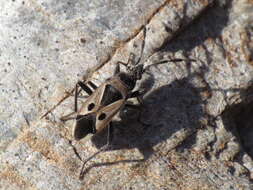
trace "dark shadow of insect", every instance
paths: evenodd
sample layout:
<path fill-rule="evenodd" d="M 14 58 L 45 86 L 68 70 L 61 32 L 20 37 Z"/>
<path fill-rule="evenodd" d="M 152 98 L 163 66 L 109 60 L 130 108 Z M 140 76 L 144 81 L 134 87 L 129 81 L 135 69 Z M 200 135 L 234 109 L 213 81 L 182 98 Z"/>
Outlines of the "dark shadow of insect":
<path fill-rule="evenodd" d="M 236 137 L 236 141 L 240 144 L 242 151 L 236 155 L 234 159 L 243 165 L 243 160 L 244 160 L 243 156 L 245 151 L 253 160 L 253 129 L 252 125 L 253 119 L 252 115 L 253 111 L 253 82 L 252 80 L 250 84 L 247 88 L 243 89 L 239 89 L 239 94 L 241 95 L 236 98 L 239 98 L 240 103 L 234 103 L 233 105 L 229 106 L 225 109 L 221 115 L 224 125 L 225 129 L 228 131 L 232 132 L 233 136 Z M 236 102 L 239 100 L 234 100 Z M 250 175 L 250 171 L 248 174 Z"/>
<path fill-rule="evenodd" d="M 86 169 L 83 173 L 87 172 L 94 167 L 130 162 L 142 162 L 148 160 L 154 152 L 153 147 L 168 140 L 172 135 L 181 130 L 188 130 L 194 133 L 201 126 L 199 122 L 200 118 L 204 116 L 204 112 L 202 106 L 202 100 L 194 86 L 188 82 L 188 78 L 182 78 L 184 79 L 177 80 L 168 85 L 163 86 L 153 91 L 143 99 L 144 109 L 138 115 L 136 110 L 126 107 L 120 111 L 122 121 L 113 121 L 113 125 L 115 128 L 113 146 L 110 147 L 110 150 L 128 149 L 137 148 L 143 156 L 143 159 L 135 160 L 137 159 L 119 161 L 115 162 L 94 164 Z M 105 129 L 90 138 L 97 148 L 100 149 L 106 144 L 106 127 Z M 191 139 L 192 141 L 196 140 L 194 134 Z M 136 115 L 135 118 L 131 116 Z M 129 111 L 131 113 L 125 113 Z"/>

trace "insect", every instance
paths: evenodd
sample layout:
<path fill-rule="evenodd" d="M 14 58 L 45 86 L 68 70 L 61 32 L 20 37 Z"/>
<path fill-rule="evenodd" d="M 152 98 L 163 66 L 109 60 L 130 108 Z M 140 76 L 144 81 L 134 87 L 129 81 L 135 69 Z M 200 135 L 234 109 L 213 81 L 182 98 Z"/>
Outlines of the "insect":
<path fill-rule="evenodd" d="M 80 175 L 80 178 L 82 178 L 84 165 L 98 154 L 109 149 L 111 146 L 113 138 L 113 125 L 112 120 L 116 114 L 125 108 L 129 107 L 135 109 L 139 109 L 142 104 L 142 100 L 141 96 L 146 92 L 143 90 L 137 90 L 133 91 L 136 85 L 136 82 L 141 79 L 143 74 L 147 69 L 150 65 L 144 68 L 144 64 L 139 64 L 141 57 L 136 62 L 134 53 L 130 53 L 127 63 L 119 62 L 117 64 L 112 77 L 108 78 L 105 82 L 98 86 L 89 80 L 83 82 L 81 81 L 77 82 L 75 89 L 74 108 L 74 112 L 60 118 L 64 121 L 71 119 L 75 119 L 75 124 L 74 124 L 72 133 L 75 140 L 80 140 L 90 133 L 94 135 L 106 127 L 108 127 L 107 136 L 107 143 L 95 153 L 83 161 L 83 164 Z M 78 96 L 82 90 L 83 91 L 86 92 L 89 96 L 80 107 L 78 107 Z M 177 62 L 185 60 L 183 59 L 173 59 L 169 60 L 165 60 L 154 64 L 158 64 L 170 62 Z M 137 98 L 140 105 L 129 104 L 128 100 L 132 98 Z M 120 64 L 126 68 L 126 72 L 121 71 Z"/>
<path fill-rule="evenodd" d="M 83 166 L 80 175 L 81 176 L 82 171 L 85 164 L 94 157 L 101 152 L 105 151 L 110 148 L 113 138 L 113 125 L 112 120 L 117 113 L 121 110 L 127 107 L 135 109 L 141 108 L 137 105 L 129 104 L 126 100 L 133 98 L 137 98 L 140 105 L 143 105 L 141 97 L 145 91 L 141 90 L 132 91 L 135 87 L 137 81 L 141 79 L 143 74 L 146 70 L 143 64 L 136 64 L 134 61 L 134 54 L 131 53 L 127 63 L 119 62 L 116 67 L 113 76 L 109 78 L 103 83 L 99 86 L 95 85 L 92 81 L 81 82 L 80 80 L 76 85 L 75 90 L 74 112 L 62 117 L 61 120 L 65 121 L 71 119 L 75 119 L 76 121 L 73 127 L 73 136 L 75 140 L 79 140 L 83 138 L 90 133 L 94 134 L 100 131 L 106 127 L 108 127 L 107 136 L 107 144 L 102 147 L 94 154 L 83 161 Z M 77 103 L 78 101 L 78 95 L 82 90 L 86 92 L 89 96 L 79 108 Z M 164 63 L 169 61 L 178 62 L 184 59 L 174 59 L 172 60 L 167 60 L 156 64 Z M 126 66 L 126 72 L 120 72 L 120 65 Z"/>
<path fill-rule="evenodd" d="M 76 84 L 75 91 L 74 112 L 62 117 L 61 120 L 64 121 L 71 119 L 75 119 L 76 121 L 73 127 L 73 136 L 75 140 L 79 140 L 83 138 L 90 133 L 94 134 L 100 131 L 104 128 L 108 126 L 107 144 L 103 147 L 95 154 L 90 157 L 84 161 L 84 164 L 93 157 L 100 152 L 104 151 L 110 147 L 113 137 L 113 125 L 111 121 L 116 114 L 121 110 L 126 107 L 130 107 L 135 109 L 139 109 L 138 105 L 127 104 L 127 100 L 133 98 L 137 98 L 137 99 L 141 105 L 142 101 L 140 97 L 144 92 L 139 90 L 133 91 L 137 80 L 140 80 L 144 71 L 143 64 L 137 65 L 133 62 L 134 58 L 134 54 L 130 54 L 129 58 L 127 63 L 119 62 L 115 68 L 114 75 L 99 86 L 96 85 L 91 81 L 82 82 L 80 81 Z M 82 90 L 86 92 L 89 96 L 81 106 L 82 107 L 78 108 L 78 95 Z M 120 72 L 120 65 L 124 65 L 126 68 L 126 72 Z"/>

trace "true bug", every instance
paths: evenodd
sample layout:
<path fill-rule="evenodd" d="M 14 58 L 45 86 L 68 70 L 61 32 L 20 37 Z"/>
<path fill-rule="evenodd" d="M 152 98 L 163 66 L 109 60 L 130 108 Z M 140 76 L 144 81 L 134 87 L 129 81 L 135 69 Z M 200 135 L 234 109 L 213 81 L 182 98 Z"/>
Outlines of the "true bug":
<path fill-rule="evenodd" d="M 114 75 L 99 86 L 98 87 L 91 81 L 82 82 L 80 81 L 76 84 L 75 91 L 75 108 L 74 112 L 62 117 L 61 120 L 64 121 L 71 119 L 77 119 L 73 127 L 73 136 L 75 140 L 79 140 L 83 138 L 90 133 L 94 134 L 108 126 L 107 144 L 103 147 L 96 153 L 84 161 L 84 164 L 93 157 L 100 152 L 108 149 L 111 143 L 113 136 L 113 126 L 111 122 L 113 118 L 119 111 L 125 107 L 137 108 L 138 109 L 137 105 L 128 104 L 127 101 L 128 99 L 136 97 L 140 104 L 142 104 L 140 97 L 143 93 L 143 91 L 133 91 L 137 80 L 140 80 L 144 71 L 143 64 L 139 65 L 135 65 L 133 62 L 134 58 L 134 54 L 131 53 L 127 63 L 119 62 L 115 68 Z M 78 98 L 78 94 L 80 93 L 79 88 L 87 93 L 89 96 L 79 109 L 77 103 Z M 120 64 L 125 66 L 127 72 L 120 72 Z"/>
<path fill-rule="evenodd" d="M 143 72 L 143 64 L 136 67 L 129 63 L 133 59 L 134 55 L 131 53 L 128 63 L 119 62 L 116 67 L 113 77 L 109 78 L 103 83 L 98 87 L 91 81 L 82 82 L 80 81 L 76 84 L 75 91 L 75 111 L 60 119 L 64 121 L 74 117 L 76 120 L 75 126 L 73 128 L 73 135 L 75 140 L 79 140 L 86 136 L 89 132 L 95 134 L 96 132 L 101 130 L 105 127 L 109 125 L 110 130 L 108 131 L 111 137 L 111 132 L 112 128 L 110 123 L 112 119 L 124 106 L 128 106 L 138 108 L 134 105 L 130 104 L 126 104 L 126 101 L 131 98 L 137 97 L 140 104 L 142 102 L 138 97 L 143 93 L 139 91 L 132 91 L 134 88 L 137 80 L 141 79 Z M 79 91 L 79 87 L 89 95 L 83 104 L 79 110 L 77 103 Z M 119 64 L 126 66 L 127 72 L 120 72 Z M 112 138 L 110 137 L 108 140 Z"/>
<path fill-rule="evenodd" d="M 116 114 L 125 107 L 129 107 L 133 108 L 138 109 L 137 105 L 128 104 L 127 100 L 136 97 L 141 106 L 142 102 L 140 96 L 144 94 L 144 90 L 139 90 L 133 91 L 134 87 L 135 89 L 136 82 L 142 78 L 142 74 L 146 71 L 143 64 L 139 64 L 134 63 L 134 54 L 131 53 L 127 63 L 119 62 L 115 68 L 114 75 L 99 86 L 97 86 L 91 81 L 82 82 L 80 81 L 76 84 L 75 93 L 75 111 L 72 113 L 62 117 L 61 120 L 66 121 L 64 120 L 75 119 L 76 121 L 73 127 L 73 136 L 75 140 L 79 140 L 83 138 L 90 133 L 94 134 L 108 126 L 107 144 L 101 148 L 94 154 L 83 161 L 83 167 L 88 161 L 101 152 L 106 150 L 110 147 L 113 137 L 113 125 L 111 121 Z M 77 100 L 79 92 L 79 87 L 89 95 L 89 96 L 82 105 L 78 110 Z M 183 61 L 183 59 L 175 59 L 171 60 L 166 60 L 155 64 L 165 63 L 171 61 L 176 62 Z M 124 65 L 126 68 L 126 72 L 120 72 L 120 65 Z M 82 175 L 82 171 L 80 175 Z"/>
<path fill-rule="evenodd" d="M 75 91 L 74 112 L 60 118 L 64 121 L 71 119 L 75 119 L 76 121 L 73 127 L 73 136 L 75 140 L 79 140 L 83 138 L 90 133 L 94 134 L 108 126 L 107 144 L 102 147 L 95 153 L 83 161 L 83 166 L 81 170 L 80 177 L 82 177 L 82 173 L 84 165 L 91 159 L 101 152 L 106 151 L 110 147 L 113 137 L 113 127 L 112 120 L 115 115 L 121 110 L 126 107 L 136 108 L 139 109 L 139 106 L 130 104 L 126 101 L 131 98 L 136 98 L 141 106 L 142 102 L 140 97 L 144 94 L 144 90 L 140 90 L 132 91 L 135 87 L 137 81 L 141 79 L 143 74 L 150 65 L 144 68 L 144 64 L 139 64 L 142 55 L 145 38 L 143 41 L 141 55 L 137 62 L 135 59 L 135 55 L 131 52 L 127 63 L 119 62 L 117 64 L 113 76 L 109 78 L 103 83 L 99 86 L 95 85 L 92 81 L 88 80 L 84 82 L 80 81 L 76 84 Z M 77 104 L 78 100 L 78 95 L 82 90 L 86 92 L 89 96 L 84 102 L 79 109 Z M 183 59 L 173 59 L 169 60 L 165 60 L 154 64 L 158 64 L 170 62 L 177 62 L 185 60 Z M 126 66 L 126 72 L 120 71 L 120 65 Z M 145 26 L 144 28 L 144 38 L 145 36 Z M 190 59 L 186 61 L 196 61 Z"/>

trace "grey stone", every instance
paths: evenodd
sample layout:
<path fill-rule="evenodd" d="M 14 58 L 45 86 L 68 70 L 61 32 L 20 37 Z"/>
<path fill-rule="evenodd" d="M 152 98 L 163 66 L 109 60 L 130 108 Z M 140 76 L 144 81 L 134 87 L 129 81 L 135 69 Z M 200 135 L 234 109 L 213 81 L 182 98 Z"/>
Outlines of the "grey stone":
<path fill-rule="evenodd" d="M 246 0 L 232 1 L 221 0 L 187 1 L 146 0 L 122 1 L 79 1 L 26 0 L 22 1 L 0 1 L 0 60 L 1 66 L 0 77 L 0 189 L 219 189 L 253 189 L 252 181 L 253 177 L 252 121 L 251 117 L 253 101 L 252 26 L 253 6 L 251 2 Z M 77 80 L 89 77 L 98 85 L 111 76 L 118 61 L 127 62 L 130 52 L 136 54 L 136 61 L 141 55 L 141 62 L 146 66 L 166 60 L 178 58 L 187 60 L 150 66 L 137 87 L 149 90 L 144 96 L 144 108 L 140 115 L 140 123 L 137 119 L 115 118 L 115 129 L 112 149 L 97 156 L 85 166 L 85 175 L 83 180 L 78 179 L 82 164 L 75 151 L 84 159 L 106 143 L 106 130 L 95 136 L 90 135 L 80 141 L 74 141 L 71 132 L 73 121 L 62 123 L 58 118 L 73 111 L 74 98 L 69 95 Z M 141 52 L 143 40 L 145 43 L 142 57 Z M 42 118 L 45 113 L 52 108 L 51 112 Z"/>

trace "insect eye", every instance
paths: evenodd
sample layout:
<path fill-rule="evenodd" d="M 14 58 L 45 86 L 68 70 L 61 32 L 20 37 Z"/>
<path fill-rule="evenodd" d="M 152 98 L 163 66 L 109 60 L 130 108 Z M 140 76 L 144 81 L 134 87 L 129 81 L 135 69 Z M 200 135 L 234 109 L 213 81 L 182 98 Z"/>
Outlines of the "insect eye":
<path fill-rule="evenodd" d="M 104 113 L 103 113 L 99 115 L 98 120 L 102 120 L 106 118 L 106 114 Z"/>
<path fill-rule="evenodd" d="M 92 103 L 88 105 L 88 111 L 90 111 L 96 106 L 94 105 L 96 104 Z"/>

